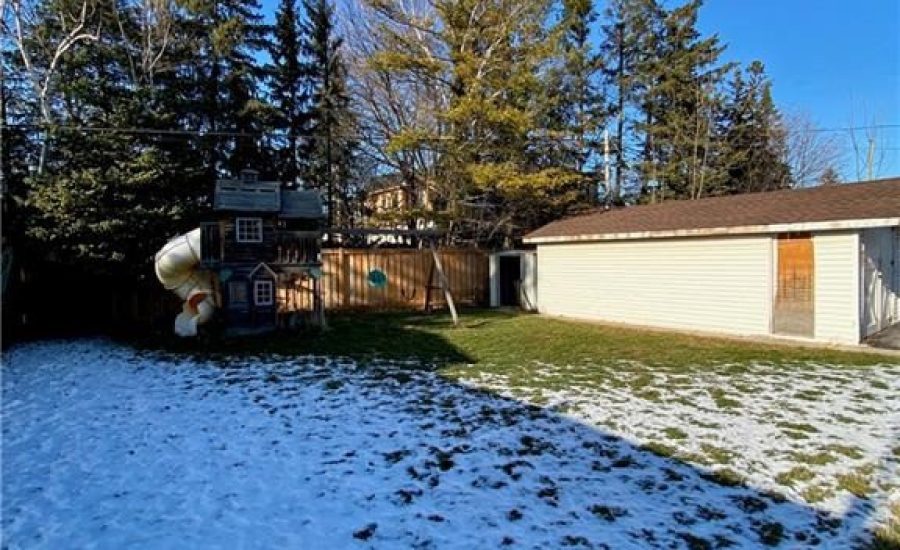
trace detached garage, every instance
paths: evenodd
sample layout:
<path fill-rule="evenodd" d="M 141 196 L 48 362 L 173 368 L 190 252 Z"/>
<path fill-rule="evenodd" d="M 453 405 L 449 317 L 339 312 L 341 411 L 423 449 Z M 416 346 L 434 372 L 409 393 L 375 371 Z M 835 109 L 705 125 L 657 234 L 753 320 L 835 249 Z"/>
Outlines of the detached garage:
<path fill-rule="evenodd" d="M 900 178 L 872 182 L 673 202 L 596 212 L 551 223 L 526 236 L 525 243 L 537 245 L 537 310 L 546 314 L 681 329 L 712 331 L 745 335 L 777 335 L 853 345 L 900 320 Z"/>

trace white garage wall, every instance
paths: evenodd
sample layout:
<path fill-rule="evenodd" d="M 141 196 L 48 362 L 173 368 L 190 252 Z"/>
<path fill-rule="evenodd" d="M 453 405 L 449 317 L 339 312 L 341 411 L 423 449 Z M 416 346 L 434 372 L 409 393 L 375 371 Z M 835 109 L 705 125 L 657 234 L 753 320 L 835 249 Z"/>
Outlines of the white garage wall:
<path fill-rule="evenodd" d="M 859 258 L 860 250 L 858 233 L 854 231 L 841 233 L 822 233 L 814 235 L 815 293 L 815 314 L 814 323 L 815 339 L 832 343 L 857 344 L 860 340 L 860 281 Z"/>
<path fill-rule="evenodd" d="M 769 235 L 714 238 L 667 239 L 542 245 L 538 246 L 538 309 L 546 314 L 674 328 L 704 330 L 743 334 L 769 334 L 772 276 L 772 240 Z"/>

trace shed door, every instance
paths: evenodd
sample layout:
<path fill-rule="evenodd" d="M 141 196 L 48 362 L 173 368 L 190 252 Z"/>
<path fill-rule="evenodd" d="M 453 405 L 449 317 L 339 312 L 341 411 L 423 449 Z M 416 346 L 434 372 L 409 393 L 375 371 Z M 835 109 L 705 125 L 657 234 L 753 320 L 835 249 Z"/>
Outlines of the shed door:
<path fill-rule="evenodd" d="M 773 331 L 778 334 L 812 337 L 814 333 L 814 254 L 813 241 L 809 233 L 779 235 L 777 242 L 777 270 L 775 300 L 773 311 Z"/>
<path fill-rule="evenodd" d="M 521 260 L 519 255 L 499 256 L 500 306 L 519 306 L 519 288 L 521 276 Z"/>
<path fill-rule="evenodd" d="M 894 271 L 895 267 L 894 250 L 895 242 L 892 228 L 880 228 L 863 231 L 862 256 L 863 282 L 863 317 L 864 336 L 869 336 L 889 326 L 894 320 L 894 304 L 896 289 L 893 288 L 896 280 Z"/>

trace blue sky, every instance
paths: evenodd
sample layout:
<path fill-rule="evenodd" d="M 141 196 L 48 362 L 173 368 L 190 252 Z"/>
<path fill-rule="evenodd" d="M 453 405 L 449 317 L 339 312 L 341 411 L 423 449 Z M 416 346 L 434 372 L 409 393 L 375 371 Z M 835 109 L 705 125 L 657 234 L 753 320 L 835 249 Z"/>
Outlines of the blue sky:
<path fill-rule="evenodd" d="M 773 94 L 780 109 L 786 113 L 806 113 L 819 128 L 839 128 L 877 124 L 900 125 L 900 0 L 706 0 L 701 10 L 700 27 L 705 34 L 717 34 L 727 47 L 723 61 L 737 61 L 746 64 L 757 58 L 764 63 L 773 82 Z M 880 130 L 875 139 L 881 161 L 876 176 L 900 176 L 900 127 Z M 856 179 L 855 161 L 848 131 L 823 134 L 834 138 L 843 153 L 839 167 L 845 180 Z M 277 0 L 262 0 L 265 16 L 273 18 Z M 605 0 L 595 0 L 597 12 L 603 13 Z M 663 0 L 667 6 L 681 5 L 682 0 Z M 862 130 L 856 133 L 863 143 L 866 138 Z"/>
<path fill-rule="evenodd" d="M 746 63 L 755 59 L 763 61 L 773 81 L 773 94 L 780 108 L 786 112 L 804 111 L 810 115 L 819 127 L 828 128 L 871 124 L 873 120 L 880 124 L 900 124 L 900 0 L 707 0 L 701 12 L 700 26 L 704 33 L 716 33 L 728 47 L 724 58 Z M 882 130 L 878 138 L 884 153 L 881 176 L 900 175 L 900 128 Z M 848 136 L 843 132 L 835 134 L 849 158 L 844 159 L 846 178 L 854 179 L 855 175 Z"/>

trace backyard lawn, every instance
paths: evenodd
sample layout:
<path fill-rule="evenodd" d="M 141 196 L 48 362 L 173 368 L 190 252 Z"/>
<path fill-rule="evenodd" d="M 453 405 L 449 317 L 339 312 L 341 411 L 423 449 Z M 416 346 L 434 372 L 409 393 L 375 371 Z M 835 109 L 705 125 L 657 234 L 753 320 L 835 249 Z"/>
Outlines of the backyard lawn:
<path fill-rule="evenodd" d="M 457 329 L 442 315 L 395 314 L 333 317 L 329 332 L 236 341 L 118 343 L 106 340 L 60 340 L 20 344 L 3 354 L 3 547 L 168 547 L 227 546 L 476 548 L 497 546 L 614 548 L 827 547 L 898 548 L 900 535 L 900 362 L 894 357 L 747 343 L 491 312 L 468 312 Z"/>

